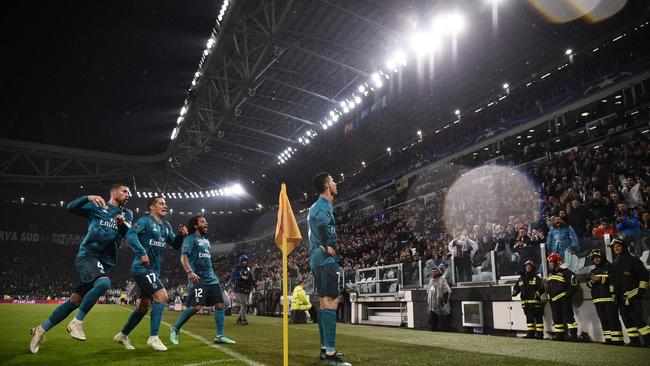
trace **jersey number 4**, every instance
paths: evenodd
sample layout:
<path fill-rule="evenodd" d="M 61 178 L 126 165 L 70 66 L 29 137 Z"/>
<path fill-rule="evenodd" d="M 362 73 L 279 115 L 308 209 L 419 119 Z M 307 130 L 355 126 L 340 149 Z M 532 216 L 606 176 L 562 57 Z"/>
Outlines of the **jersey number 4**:
<path fill-rule="evenodd" d="M 156 282 L 156 277 L 155 273 L 151 273 L 146 275 L 145 276 L 150 283 L 150 284 L 154 284 L 152 283 Z"/>

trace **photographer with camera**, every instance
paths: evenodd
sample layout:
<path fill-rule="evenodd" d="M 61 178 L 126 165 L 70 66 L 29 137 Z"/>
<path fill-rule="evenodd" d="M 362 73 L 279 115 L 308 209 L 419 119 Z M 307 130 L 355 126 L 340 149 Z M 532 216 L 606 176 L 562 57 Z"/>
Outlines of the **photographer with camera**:
<path fill-rule="evenodd" d="M 248 323 L 246 316 L 250 293 L 255 288 L 255 283 L 252 272 L 248 264 L 248 257 L 242 254 L 239 258 L 239 265 L 234 268 L 231 273 L 231 280 L 234 285 L 234 289 L 238 303 L 240 304 L 240 314 L 236 324 L 243 325 L 247 325 Z"/>

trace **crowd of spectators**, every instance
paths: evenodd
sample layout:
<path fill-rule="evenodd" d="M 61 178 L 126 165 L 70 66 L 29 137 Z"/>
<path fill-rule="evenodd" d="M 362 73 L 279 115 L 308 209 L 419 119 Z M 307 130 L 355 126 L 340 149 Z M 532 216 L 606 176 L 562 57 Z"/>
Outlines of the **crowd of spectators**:
<path fill-rule="evenodd" d="M 525 259 L 541 260 L 539 248 L 543 242 L 548 251 L 557 251 L 568 260 L 583 258 L 596 240 L 606 235 L 619 236 L 628 242 L 634 253 L 648 263 L 646 242 L 650 228 L 650 144 L 642 135 L 634 142 L 616 143 L 612 140 L 593 148 L 579 147 L 568 152 L 546 155 L 544 159 L 523 165 L 515 170 L 510 168 L 493 171 L 479 169 L 468 173 L 458 166 L 448 166 L 444 172 L 431 169 L 421 171 L 405 193 L 395 194 L 389 209 L 378 203 L 345 211 L 337 211 L 337 244 L 347 283 L 355 278 L 355 270 L 396 263 L 423 263 L 425 280 L 433 266 L 450 266 L 452 257 L 456 264 L 456 279 L 460 281 L 487 280 L 496 270 L 499 275 L 516 274 Z M 616 44 L 611 44 L 597 52 L 582 54 L 571 64 L 529 87 L 514 88 L 506 99 L 484 113 L 463 115 L 461 124 L 432 135 L 431 139 L 378 161 L 341 185 L 344 193 L 355 194 L 435 160 L 489 135 L 530 119 L 551 108 L 557 100 L 570 97 L 604 76 L 646 63 L 649 49 L 631 47 L 645 37 L 647 26 L 643 31 L 631 33 Z M 39 242 L 26 244 L 9 240 L 3 243 L 5 253 L 0 260 L 2 278 L 0 293 L 41 297 L 65 297 L 78 283 L 72 262 L 78 246 Z M 248 254 L 261 299 L 272 309 L 279 299 L 281 258 L 270 237 L 240 244 L 230 254 L 214 256 L 215 269 L 228 292 L 233 288 L 228 275 L 241 254 Z M 185 277 L 178 263 L 178 253 L 170 249 L 166 254 L 162 277 L 172 293 L 171 300 L 184 294 Z M 49 220 L 40 220 L 48 214 L 27 219 L 12 214 L 5 225 L 37 232 L 60 232 L 63 228 Z M 304 243 L 289 255 L 290 278 L 308 278 L 307 290 L 311 288 L 307 249 Z M 114 286 L 127 290 L 132 253 L 125 247 L 112 275 Z M 72 220 L 67 226 L 76 225 L 72 233 L 83 231 L 83 222 Z M 647 103 L 649 94 L 638 95 L 637 103 Z M 490 252 L 497 256 L 497 268 L 492 268 Z M 36 207 L 31 210 L 60 210 L 60 207 Z M 211 230 L 211 240 L 216 241 L 219 230 Z M 173 218 L 183 222 L 183 216 Z"/>

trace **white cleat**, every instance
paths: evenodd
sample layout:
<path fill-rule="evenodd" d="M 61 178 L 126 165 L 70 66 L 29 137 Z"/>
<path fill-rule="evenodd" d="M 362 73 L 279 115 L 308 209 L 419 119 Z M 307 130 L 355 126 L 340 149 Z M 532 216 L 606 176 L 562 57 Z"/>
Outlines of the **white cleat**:
<path fill-rule="evenodd" d="M 82 327 L 83 321 L 78 320 L 74 317 L 70 322 L 67 327 L 67 330 L 72 338 L 81 341 L 85 341 L 86 337 Z"/>
<path fill-rule="evenodd" d="M 121 345 L 126 349 L 128 350 L 132 350 L 136 349 L 132 345 L 128 336 L 124 334 L 120 331 L 113 339 L 115 342 Z"/>
<path fill-rule="evenodd" d="M 147 346 L 148 346 L 153 349 L 159 351 L 167 351 L 167 348 L 162 342 L 158 336 L 150 336 L 147 342 Z"/>
<path fill-rule="evenodd" d="M 40 345 L 44 339 L 44 335 L 46 331 L 40 326 L 40 325 L 36 327 L 31 329 L 31 333 L 32 337 L 29 347 L 29 351 L 34 354 L 38 353 L 40 346 Z"/>

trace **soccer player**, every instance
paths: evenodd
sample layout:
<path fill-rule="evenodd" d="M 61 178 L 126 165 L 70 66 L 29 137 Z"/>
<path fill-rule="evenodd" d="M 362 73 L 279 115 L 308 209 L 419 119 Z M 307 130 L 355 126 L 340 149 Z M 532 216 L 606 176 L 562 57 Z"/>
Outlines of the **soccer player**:
<path fill-rule="evenodd" d="M 339 284 L 341 271 L 335 247 L 336 241 L 335 223 L 332 203 L 337 193 L 337 186 L 329 173 L 319 173 L 313 179 L 313 185 L 316 192 L 320 195 L 317 201 L 310 207 L 308 217 L 308 230 L 310 259 L 309 264 L 314 276 L 316 290 L 320 298 L 320 308 L 318 318 L 321 348 L 320 356 L 321 360 L 326 360 L 328 365 L 351 366 L 351 364 L 344 361 L 341 354 L 335 350 L 336 332 L 336 314 L 339 302 L 338 297 L 340 293 Z"/>
<path fill-rule="evenodd" d="M 101 196 L 93 195 L 79 197 L 67 205 L 67 210 L 88 219 L 88 231 L 80 246 L 75 263 L 77 271 L 80 276 L 80 284 L 67 301 L 55 309 L 48 319 L 38 326 L 31 330 L 32 338 L 29 347 L 30 353 L 37 353 L 47 331 L 62 321 L 72 312 L 78 308 L 76 315 L 68 325 L 67 329 L 72 338 L 82 341 L 87 340 L 82 327 L 84 318 L 103 294 L 109 289 L 111 282 L 108 276 L 111 267 L 115 265 L 117 259 L 120 240 L 124 237 L 131 224 L 133 216 L 132 212 L 124 207 L 130 196 L 129 188 L 124 184 L 116 183 L 111 186 L 110 193 L 110 199 L 107 203 Z"/>
<path fill-rule="evenodd" d="M 189 283 L 188 289 L 189 293 L 186 303 L 186 307 L 173 327 L 170 328 L 170 341 L 175 345 L 179 344 L 179 334 L 182 327 L 192 316 L 202 310 L 204 306 L 211 306 L 216 305 L 214 312 L 214 317 L 216 325 L 216 335 L 213 342 L 223 344 L 236 344 L 236 342 L 224 336 L 224 305 L 223 292 L 218 279 L 213 270 L 210 252 L 210 244 L 206 236 L 208 229 L 207 220 L 202 216 L 193 216 L 187 223 L 187 229 L 190 234 L 184 238 L 181 253 L 181 264 L 187 274 Z"/>
<path fill-rule="evenodd" d="M 177 236 L 174 232 L 169 222 L 162 220 L 167 214 L 167 205 L 163 196 L 155 196 L 148 201 L 147 206 L 150 214 L 141 216 L 128 231 L 126 236 L 128 244 L 135 253 L 134 261 L 131 267 L 132 274 L 140 290 L 140 304 L 132 313 L 121 331 L 113 339 L 127 349 L 135 349 L 131 344 L 128 335 L 139 323 L 151 307 L 151 321 L 150 336 L 146 345 L 158 351 L 166 351 L 167 347 L 159 340 L 159 331 L 162 319 L 162 315 L 168 300 L 168 293 L 160 279 L 160 270 L 166 245 L 168 244 L 177 250 L 181 248 L 183 236 L 187 235 L 187 228 L 181 225 Z"/>

